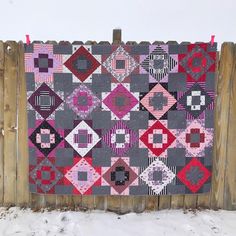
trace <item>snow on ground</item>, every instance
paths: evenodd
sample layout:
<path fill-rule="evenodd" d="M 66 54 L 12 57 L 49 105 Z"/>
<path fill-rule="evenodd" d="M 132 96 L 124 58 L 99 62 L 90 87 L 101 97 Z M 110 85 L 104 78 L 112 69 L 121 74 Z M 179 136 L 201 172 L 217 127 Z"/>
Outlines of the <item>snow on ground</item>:
<path fill-rule="evenodd" d="M 44 212 L 33 212 L 29 209 L 21 210 L 18 208 L 11 208 L 8 210 L 0 207 L 0 236 L 14 235 L 19 236 L 52 236 L 56 235 L 77 236 L 144 236 L 193 236 L 236 236 L 236 212 L 224 211 L 212 211 L 208 210 L 202 211 L 185 213 L 181 210 L 165 210 L 156 212 L 139 214 L 131 213 L 124 215 L 118 215 L 114 213 L 98 211 L 86 212 L 74 212 L 70 211 L 62 212 L 58 211 Z"/>

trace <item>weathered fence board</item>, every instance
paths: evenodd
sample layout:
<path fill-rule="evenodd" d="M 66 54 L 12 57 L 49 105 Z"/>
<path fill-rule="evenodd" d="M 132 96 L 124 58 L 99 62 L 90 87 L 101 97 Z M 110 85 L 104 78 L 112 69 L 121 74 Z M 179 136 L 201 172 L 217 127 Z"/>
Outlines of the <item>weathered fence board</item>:
<path fill-rule="evenodd" d="M 231 84 L 230 82 L 232 73 L 234 57 L 234 43 L 223 43 L 221 50 L 218 79 L 217 86 L 216 94 L 215 113 L 215 137 L 214 144 L 213 167 L 212 181 L 211 200 L 211 207 L 216 209 L 219 208 L 223 208 L 224 204 L 224 192 L 225 180 L 226 164 L 228 136 L 228 132 L 232 131 L 228 129 L 229 117 L 230 95 L 230 88 Z"/>
<path fill-rule="evenodd" d="M 5 55 L 4 78 L 4 205 L 10 205 L 16 203 L 16 182 L 17 150 L 17 116 L 17 93 L 18 71 L 17 72 L 18 64 L 18 44 L 15 42 L 9 41 L 5 43 Z"/>
<path fill-rule="evenodd" d="M 230 94 L 229 111 L 228 128 L 227 149 L 226 155 L 225 170 L 225 176 L 224 197 L 224 203 L 223 208 L 225 209 L 232 210 L 236 209 L 236 170 L 235 172 L 236 164 L 236 160 L 235 156 L 236 152 L 236 144 L 235 146 L 236 140 L 236 45 L 234 45 L 234 56 L 233 54 L 234 59 L 231 77 L 230 80 Z"/>
<path fill-rule="evenodd" d="M 27 107 L 26 85 L 24 65 L 24 46 L 22 41 L 18 45 L 18 69 L 17 67 L 18 75 L 18 84 L 17 88 L 18 92 L 17 97 L 18 103 L 17 114 L 18 112 L 17 119 L 17 144 L 18 142 L 17 149 L 17 203 L 19 206 L 23 205 L 23 206 L 28 204 L 29 200 L 28 177 L 28 165 L 29 167 L 28 158 L 28 140 L 27 135 L 28 137 L 27 126 L 27 114 L 25 111 L 26 105 Z"/>
<path fill-rule="evenodd" d="M 4 135 L 4 44 L 1 40 L 0 43 L 0 202 L 2 205 L 3 201 L 3 196 L 4 190 L 3 186 L 4 176 L 4 139 L 3 133 Z"/>

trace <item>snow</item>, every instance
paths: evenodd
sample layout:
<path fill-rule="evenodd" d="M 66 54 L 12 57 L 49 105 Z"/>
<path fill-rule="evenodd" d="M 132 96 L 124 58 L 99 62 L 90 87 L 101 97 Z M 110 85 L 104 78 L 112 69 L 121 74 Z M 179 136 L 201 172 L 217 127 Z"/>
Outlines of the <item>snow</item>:
<path fill-rule="evenodd" d="M 236 212 L 226 211 L 221 210 L 217 211 L 208 210 L 193 212 L 184 212 L 181 210 L 164 210 L 155 212 L 143 213 L 139 214 L 131 213 L 124 215 L 119 215 L 109 212 L 95 211 L 89 212 L 55 211 L 33 212 L 29 209 L 22 210 L 16 207 L 8 209 L 0 208 L 0 236 L 14 235 L 21 236 L 52 236 L 56 235 L 77 236 L 159 236 L 207 236 L 232 236 L 236 235 Z"/>
<path fill-rule="evenodd" d="M 173 1 L 153 0 L 121 0 L 117 1 L 105 0 L 71 0 L 67 1 L 63 0 L 42 0 L 38 1 L 26 0 L 1 0 L 0 9 L 1 9 L 0 20 L 0 39 L 3 40 L 11 39 L 16 40 L 25 40 L 25 35 L 29 33 L 31 40 L 66 40 L 70 41 L 81 40 L 81 41 L 94 40 L 99 41 L 104 40 L 111 41 L 112 33 L 112 28 L 121 28 L 123 33 L 123 41 L 134 40 L 138 42 L 143 41 L 153 41 L 157 40 L 162 41 L 175 40 L 179 42 L 186 41 L 196 42 L 197 41 L 210 41 L 211 35 L 215 33 L 216 39 L 220 44 L 224 41 L 236 41 L 236 16 L 235 12 L 236 4 L 236 0 L 200 0 L 196 1 L 184 0 Z"/>

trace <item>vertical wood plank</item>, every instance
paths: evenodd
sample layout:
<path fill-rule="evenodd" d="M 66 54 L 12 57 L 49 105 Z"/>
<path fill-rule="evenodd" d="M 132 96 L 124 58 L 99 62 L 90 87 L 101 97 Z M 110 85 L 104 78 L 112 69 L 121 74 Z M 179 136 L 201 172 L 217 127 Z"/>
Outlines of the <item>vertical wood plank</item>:
<path fill-rule="evenodd" d="M 206 209 L 210 208 L 210 193 L 204 193 L 206 194 L 202 194 L 198 195 L 197 200 L 197 208 L 201 208 Z"/>
<path fill-rule="evenodd" d="M 184 208 L 187 209 L 196 209 L 197 205 L 197 195 L 193 195 L 189 194 L 190 195 L 185 195 L 184 198 Z"/>
<path fill-rule="evenodd" d="M 26 83 L 25 77 L 24 60 L 24 46 L 21 41 L 18 45 L 18 92 L 17 96 L 18 104 L 18 110 L 17 108 L 18 118 L 17 122 L 18 124 L 17 137 L 18 141 L 17 158 L 17 206 L 27 206 L 29 202 L 28 175 L 28 164 L 29 166 L 28 160 L 29 156 L 28 155 L 28 141 L 27 118 L 27 106 Z"/>
<path fill-rule="evenodd" d="M 133 199 L 133 211 L 137 213 L 141 213 L 141 212 L 145 211 L 145 202 L 146 204 L 145 200 L 145 196 L 134 196 L 132 197 Z"/>
<path fill-rule="evenodd" d="M 74 207 L 76 210 L 81 209 L 82 198 L 81 195 L 75 195 L 71 196 L 72 198 L 72 200 Z"/>
<path fill-rule="evenodd" d="M 84 195 L 82 197 L 81 207 L 85 210 L 90 210 L 94 209 L 94 196 L 90 195 L 92 196 L 88 196 Z"/>
<path fill-rule="evenodd" d="M 133 211 L 133 200 L 131 196 L 121 196 L 120 209 L 120 214 L 125 214 Z"/>
<path fill-rule="evenodd" d="M 154 211 L 158 209 L 159 197 L 157 196 L 146 196 L 146 203 L 145 210 L 150 211 Z"/>
<path fill-rule="evenodd" d="M 120 211 L 121 202 L 121 198 L 120 196 L 116 196 L 112 195 L 114 196 L 107 196 L 107 210 L 110 211 L 119 213 Z"/>
<path fill-rule="evenodd" d="M 226 161 L 227 151 L 226 149 L 228 141 L 228 129 L 229 117 L 230 95 L 230 83 L 232 72 L 233 67 L 234 49 L 234 43 L 223 43 L 221 49 L 221 53 L 219 67 L 219 73 L 217 85 L 217 90 L 215 110 L 215 140 L 213 154 L 213 167 L 212 180 L 211 203 L 211 208 L 216 209 L 223 208 L 224 196 L 225 175 L 226 167 Z"/>
<path fill-rule="evenodd" d="M 164 209 L 170 209 L 171 205 L 171 196 L 160 196 L 159 199 L 159 210 Z"/>
<path fill-rule="evenodd" d="M 171 198 L 171 207 L 172 209 L 176 209 L 183 208 L 184 206 L 184 195 L 172 195 Z"/>
<path fill-rule="evenodd" d="M 232 72 L 231 76 L 230 89 L 230 101 L 228 127 L 227 149 L 226 152 L 226 159 L 225 174 L 225 178 L 224 199 L 224 203 L 223 205 L 225 210 L 235 210 L 236 208 L 236 170 L 235 172 L 236 166 L 236 160 L 235 156 L 236 152 L 236 101 L 236 44 L 234 44 L 234 56 Z"/>
<path fill-rule="evenodd" d="M 4 135 L 3 137 L 4 131 L 3 133 L 4 125 L 4 44 L 1 40 L 0 43 L 0 204 L 3 204 L 3 196 L 4 188 L 3 184 L 4 178 L 4 167 L 3 169 L 4 161 Z"/>
<path fill-rule="evenodd" d="M 122 40 L 122 33 L 121 29 L 114 29 L 113 32 L 113 44 L 120 44 Z"/>
<path fill-rule="evenodd" d="M 17 128 L 17 73 L 18 56 L 17 58 L 18 50 L 18 46 L 16 42 L 11 41 L 7 41 L 4 46 L 5 50 L 5 61 L 4 84 L 4 205 L 8 206 L 16 204 L 16 164 L 17 156 L 16 152 L 17 142 L 17 138 L 16 134 Z"/>
<path fill-rule="evenodd" d="M 104 196 L 95 196 L 94 203 L 94 208 L 100 210 L 106 210 L 106 197 Z"/>

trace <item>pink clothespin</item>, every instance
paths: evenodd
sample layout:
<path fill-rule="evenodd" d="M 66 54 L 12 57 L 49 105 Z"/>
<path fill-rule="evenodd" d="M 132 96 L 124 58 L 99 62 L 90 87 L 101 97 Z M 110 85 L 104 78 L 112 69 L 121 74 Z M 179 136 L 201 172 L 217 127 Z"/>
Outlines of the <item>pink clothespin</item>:
<path fill-rule="evenodd" d="M 29 45 L 30 43 L 30 37 L 27 33 L 26 38 L 26 44 Z"/>
<path fill-rule="evenodd" d="M 214 44 L 215 35 L 211 35 L 211 43 L 210 41 L 212 47 Z"/>

